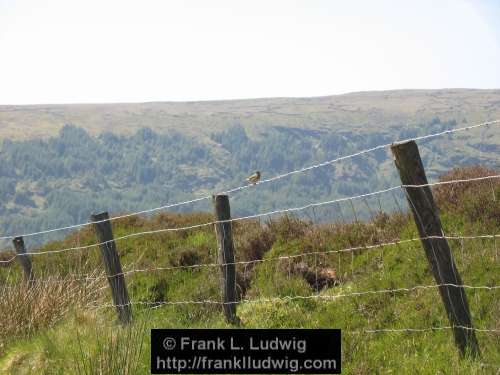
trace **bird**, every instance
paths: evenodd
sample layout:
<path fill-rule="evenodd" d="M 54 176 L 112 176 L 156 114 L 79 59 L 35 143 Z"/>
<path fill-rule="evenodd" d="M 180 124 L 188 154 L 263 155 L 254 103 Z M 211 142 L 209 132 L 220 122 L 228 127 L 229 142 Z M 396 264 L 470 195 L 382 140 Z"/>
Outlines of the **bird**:
<path fill-rule="evenodd" d="M 261 172 L 260 171 L 256 171 L 256 172 L 249 176 L 246 180 L 254 185 L 259 181 L 261 176 Z"/>

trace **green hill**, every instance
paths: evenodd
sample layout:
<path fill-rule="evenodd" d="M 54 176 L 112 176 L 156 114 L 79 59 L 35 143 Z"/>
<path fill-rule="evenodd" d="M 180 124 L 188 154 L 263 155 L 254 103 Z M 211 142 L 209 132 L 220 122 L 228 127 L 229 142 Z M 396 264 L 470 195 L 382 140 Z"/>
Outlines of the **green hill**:
<path fill-rule="evenodd" d="M 500 118 L 500 90 L 445 89 L 366 92 L 315 98 L 280 98 L 206 102 L 12 106 L 0 106 L 0 235 L 24 233 L 86 221 L 92 212 L 106 210 L 112 212 L 142 210 L 223 190 L 245 184 L 245 177 L 255 170 L 261 170 L 266 178 L 393 141 L 437 132 Z M 258 194 L 237 194 L 233 209 L 235 214 L 243 215 L 367 192 L 399 183 L 388 150 L 378 151 L 258 187 Z M 481 164 L 497 168 L 500 164 L 500 132 L 497 126 L 440 137 L 420 144 L 430 179 L 455 166 Z M 388 211 L 394 205 L 394 198 L 384 198 L 382 203 Z M 332 212 L 320 211 L 316 214 L 331 220 Z M 207 205 L 196 205 L 186 210 L 207 210 Z M 39 244 L 54 237 L 40 238 Z M 380 202 L 368 202 L 376 207 Z"/>
<path fill-rule="evenodd" d="M 500 90 L 454 89 L 436 90 L 406 90 L 362 92 L 331 96 L 307 98 L 283 98 L 190 102 L 169 102 L 106 104 L 33 105 L 23 106 L 0 106 L 0 138 L 21 139 L 56 136 L 64 124 L 70 123 L 80 126 L 94 136 L 107 131 L 117 134 L 130 134 L 145 126 L 157 132 L 176 131 L 194 138 L 208 140 L 213 132 L 223 131 L 237 124 L 242 125 L 252 136 L 266 130 L 270 126 L 278 126 L 312 130 L 361 132 L 359 133 L 388 132 L 392 127 L 411 126 L 429 122 L 437 116 L 443 121 L 455 120 L 459 123 L 471 123 L 500 118 Z"/>
<path fill-rule="evenodd" d="M 142 128 L 130 135 L 108 132 L 92 135 L 78 125 L 64 125 L 57 135 L 46 138 L 12 140 L 4 139 L 0 145 L 0 234 L 5 235 L 18 234 L 85 222 L 92 212 L 107 210 L 113 212 L 142 210 L 208 195 L 246 184 L 245 178 L 255 170 L 261 170 L 264 179 L 398 140 L 435 133 L 469 125 L 453 119 L 447 121 L 435 116 L 431 121 L 407 126 L 378 124 L 359 131 L 360 123 L 346 124 L 337 130 L 287 126 L 269 124 L 256 135 L 239 123 L 220 131 L 210 128 L 208 138 L 188 136 L 181 131 L 158 132 L 150 128 Z M 399 184 L 388 149 L 380 149 L 362 155 L 233 194 L 233 213 L 239 216 L 365 193 Z M 427 172 L 431 180 L 441 173 L 456 166 L 480 164 L 496 168 L 500 165 L 500 125 L 496 125 L 450 134 L 419 142 Z M 370 199 L 360 207 L 350 208 L 341 215 L 350 217 L 363 214 L 366 203 L 373 208 L 382 205 L 387 212 L 396 207 L 394 197 L 389 194 L 380 197 L 381 201 Z M 337 211 L 317 209 L 313 214 L 326 221 L 339 216 Z M 204 202 L 177 208 L 186 211 L 211 209 Z M 38 237 L 32 246 L 55 237 Z"/>
<path fill-rule="evenodd" d="M 288 216 L 261 223 L 251 220 L 235 222 L 233 226 L 237 261 L 252 263 L 237 265 L 239 302 L 237 312 L 244 328 L 265 327 L 342 328 L 343 374 L 403 373 L 414 374 L 496 374 L 500 362 L 499 337 L 500 308 L 498 290 L 466 289 L 475 328 L 498 332 L 476 332 L 482 352 L 482 359 L 459 358 L 450 329 L 428 330 L 449 325 L 437 288 L 414 288 L 435 285 L 419 240 L 387 245 L 382 244 L 419 237 L 408 213 L 386 214 L 375 210 L 367 221 L 342 221 L 320 224 Z M 133 307 L 134 322 L 130 328 L 119 328 L 113 308 L 92 309 L 111 302 L 97 248 L 32 256 L 37 282 L 29 292 L 22 285 L 18 262 L 6 263 L 0 270 L 1 297 L 0 303 L 0 372 L 7 374 L 149 374 L 149 327 L 228 327 L 218 304 L 175 303 L 185 301 L 219 300 L 218 268 L 213 265 L 216 260 L 216 243 L 213 227 L 203 228 L 138 236 L 117 242 Z M 500 183 L 490 181 L 456 185 L 443 185 L 433 190 L 440 209 L 445 233 L 451 236 L 471 236 L 500 233 Z M 486 239 L 449 240 L 464 285 L 497 287 L 500 281 L 498 241 Z M 212 215 L 204 213 L 163 213 L 150 218 L 133 217 L 112 222 L 115 237 L 141 231 L 198 224 L 212 220 Z M 51 251 L 77 245 L 90 245 L 96 241 L 91 229 L 87 228 L 60 241 L 48 244 L 40 250 Z M 476 168 L 453 172 L 443 179 L 467 178 L 494 172 Z M 374 330 L 408 328 L 425 330 L 412 332 L 368 332 Z M 399 288 L 410 288 L 402 291 L 363 294 L 372 291 L 394 290 Z M 352 251 L 340 250 L 380 244 L 379 246 Z M 328 300 L 320 296 L 339 296 Z M 13 254 L 3 254 L 5 260 Z"/>

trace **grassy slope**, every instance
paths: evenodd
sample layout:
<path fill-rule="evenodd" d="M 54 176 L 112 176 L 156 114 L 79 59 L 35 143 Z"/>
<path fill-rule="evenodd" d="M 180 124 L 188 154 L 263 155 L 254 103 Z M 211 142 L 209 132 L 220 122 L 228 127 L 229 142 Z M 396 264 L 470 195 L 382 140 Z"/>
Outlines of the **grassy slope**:
<path fill-rule="evenodd" d="M 460 358 L 453 343 L 451 332 L 447 330 L 421 333 L 354 333 L 359 330 L 385 328 L 424 328 L 449 325 L 436 289 L 341 298 L 332 301 L 302 300 L 264 302 L 266 298 L 314 294 L 316 289 L 295 266 L 302 262 L 312 271 L 335 270 L 337 285 L 323 288 L 319 293 L 333 295 L 358 291 L 389 289 L 434 284 L 419 241 L 350 253 L 298 257 L 291 261 L 275 261 L 263 262 L 254 267 L 239 267 L 240 284 L 246 292 L 245 298 L 263 302 L 241 303 L 236 310 L 245 327 L 334 327 L 343 329 L 343 374 L 399 373 L 444 374 L 495 373 L 500 365 L 500 339 L 498 334 L 477 333 L 483 354 L 481 362 Z M 93 313 L 73 302 L 69 311 L 59 322 L 48 321 L 35 328 L 36 318 L 24 325 L 31 327 L 30 337 L 8 333 L 8 325 L 0 330 L 0 372 L 16 374 L 52 374 L 75 373 L 76 364 L 96 367 L 99 359 L 105 363 L 113 363 L 121 358 L 128 358 L 129 373 L 149 373 L 149 327 L 227 327 L 216 305 L 169 305 L 153 310 L 134 307 L 135 321 L 132 330 L 123 330 L 114 324 L 115 315 L 111 308 Z M 416 229 L 407 215 L 380 216 L 368 223 L 335 224 L 318 226 L 288 218 L 272 221 L 267 229 L 254 222 L 236 223 L 234 227 L 238 260 L 266 259 L 315 251 L 322 252 L 366 244 L 381 243 L 395 239 L 416 237 Z M 214 262 L 216 243 L 212 228 L 132 238 L 118 243 L 124 268 L 168 267 Z M 219 299 L 217 274 L 212 267 L 137 273 L 127 276 L 131 299 L 137 301 L 169 301 Z M 490 185 L 483 184 L 478 191 L 435 191 L 441 203 L 443 224 L 446 234 L 462 233 L 466 235 L 500 232 L 500 186 L 493 197 Z M 452 250 L 465 285 L 500 285 L 500 268 L 498 246 L 492 239 L 481 240 L 451 241 Z M 35 267 L 48 275 L 91 272 L 98 263 L 98 252 L 90 250 L 35 258 Z M 150 219 L 131 218 L 115 224 L 115 237 L 135 231 L 200 223 L 210 220 L 209 214 L 163 214 Z M 474 323 L 477 328 L 500 329 L 500 301 L 497 291 L 467 290 Z M 61 242 L 48 245 L 44 251 L 76 244 L 90 244 L 93 240 L 92 232 L 86 230 Z M 0 302 L 3 319 L 14 320 L 16 314 L 11 306 Z M 109 303 L 109 296 L 105 294 L 97 298 L 98 303 Z M 5 280 L 8 270 L 1 270 L 0 277 Z M 11 276 L 19 275 L 13 263 Z M 497 367 L 484 367 L 481 363 L 491 364 Z M 139 356 L 140 342 L 144 349 Z M 117 373 L 126 373 L 122 367 Z"/>
<path fill-rule="evenodd" d="M 354 93 L 334 96 L 311 98 L 281 98 L 196 102 L 172 102 L 121 104 L 91 104 L 12 106 L 0 106 L 0 138 L 10 138 L 15 139 L 45 137 L 56 134 L 65 123 L 72 123 L 88 130 L 94 135 L 105 131 L 129 134 L 141 127 L 149 127 L 160 132 L 172 129 L 206 140 L 209 133 L 226 129 L 238 122 L 252 133 L 271 125 L 309 129 L 345 129 L 361 131 L 387 131 L 389 127 L 426 122 L 437 116 L 443 120 L 454 119 L 460 124 L 465 120 L 470 123 L 500 118 L 500 90 L 445 89 L 441 90 L 407 90 Z"/>

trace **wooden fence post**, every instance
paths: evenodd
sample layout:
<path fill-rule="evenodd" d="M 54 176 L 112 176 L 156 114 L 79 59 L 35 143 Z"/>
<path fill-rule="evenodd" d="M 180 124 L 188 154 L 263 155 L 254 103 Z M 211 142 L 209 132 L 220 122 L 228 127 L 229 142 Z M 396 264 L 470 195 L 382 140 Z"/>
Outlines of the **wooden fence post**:
<path fill-rule="evenodd" d="M 405 187 L 408 203 L 412 211 L 431 270 L 438 285 L 447 284 L 460 285 L 460 287 L 448 285 L 439 286 L 439 291 L 453 330 L 455 342 L 462 355 L 466 354 L 468 349 L 473 356 L 481 355 L 473 327 L 466 295 L 462 286 L 462 281 L 456 266 L 448 243 L 444 236 L 441 223 L 431 190 L 429 186 L 421 187 Z M 428 184 L 426 176 L 417 145 L 414 140 L 390 146 L 403 185 L 424 185 Z M 426 238 L 430 236 L 437 236 L 437 238 Z"/>
<path fill-rule="evenodd" d="M 20 263 L 23 269 L 24 273 L 25 280 L 27 281 L 28 285 L 32 285 L 34 280 L 34 276 L 32 268 L 32 264 L 30 256 L 26 254 L 26 250 L 24 242 L 23 237 L 16 237 L 12 240 Z"/>
<path fill-rule="evenodd" d="M 239 320 L 236 315 L 236 279 L 234 259 L 234 246 L 232 234 L 232 227 L 231 222 L 215 223 L 215 228 L 218 245 L 218 260 L 221 267 L 221 277 L 220 279 L 223 296 L 223 308 L 226 319 L 229 323 L 238 324 Z M 213 198 L 214 212 L 216 221 L 222 221 L 231 219 L 229 199 L 227 195 L 215 195 Z"/>
<path fill-rule="evenodd" d="M 109 220 L 109 216 L 107 212 L 91 215 L 91 220 L 94 224 L 98 240 L 100 243 L 100 249 L 112 294 L 113 302 L 116 308 L 120 322 L 124 324 L 131 322 L 132 318 L 132 311 L 125 281 L 120 261 L 113 236 L 111 224 Z"/>

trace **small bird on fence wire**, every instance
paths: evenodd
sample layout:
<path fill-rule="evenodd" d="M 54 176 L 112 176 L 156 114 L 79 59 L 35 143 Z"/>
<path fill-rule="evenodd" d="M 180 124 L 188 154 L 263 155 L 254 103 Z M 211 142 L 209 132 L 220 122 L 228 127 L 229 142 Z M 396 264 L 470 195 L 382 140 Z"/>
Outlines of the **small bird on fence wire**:
<path fill-rule="evenodd" d="M 259 181 L 261 176 L 261 172 L 259 171 L 257 171 L 254 173 L 245 180 L 254 185 Z"/>

